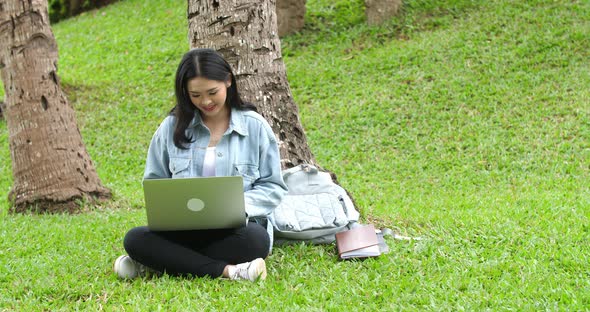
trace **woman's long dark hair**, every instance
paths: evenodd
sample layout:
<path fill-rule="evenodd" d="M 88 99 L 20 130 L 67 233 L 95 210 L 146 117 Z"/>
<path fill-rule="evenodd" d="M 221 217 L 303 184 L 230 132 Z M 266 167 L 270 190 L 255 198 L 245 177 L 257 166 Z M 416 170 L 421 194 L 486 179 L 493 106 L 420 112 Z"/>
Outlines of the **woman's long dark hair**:
<path fill-rule="evenodd" d="M 184 55 L 178 67 L 176 74 L 175 85 L 176 105 L 171 112 L 176 118 L 176 123 L 173 138 L 175 146 L 182 149 L 187 149 L 186 145 L 193 142 L 193 138 L 186 135 L 186 130 L 198 110 L 191 102 L 187 88 L 188 81 L 197 77 L 201 77 L 211 80 L 226 82 L 230 77 L 231 83 L 227 90 L 227 95 L 225 104 L 231 108 L 235 108 L 241 110 L 256 110 L 255 106 L 242 100 L 237 89 L 237 85 L 235 77 L 230 66 L 222 56 L 212 49 L 192 49 Z"/>

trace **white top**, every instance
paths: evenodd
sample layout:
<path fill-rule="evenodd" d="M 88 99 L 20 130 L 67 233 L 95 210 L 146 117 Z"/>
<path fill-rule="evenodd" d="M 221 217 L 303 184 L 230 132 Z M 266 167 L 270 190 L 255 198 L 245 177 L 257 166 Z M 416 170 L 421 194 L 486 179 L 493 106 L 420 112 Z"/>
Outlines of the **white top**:
<path fill-rule="evenodd" d="M 204 177 L 215 176 L 215 167 L 216 159 L 215 155 L 216 147 L 207 147 L 203 165 L 203 175 Z"/>

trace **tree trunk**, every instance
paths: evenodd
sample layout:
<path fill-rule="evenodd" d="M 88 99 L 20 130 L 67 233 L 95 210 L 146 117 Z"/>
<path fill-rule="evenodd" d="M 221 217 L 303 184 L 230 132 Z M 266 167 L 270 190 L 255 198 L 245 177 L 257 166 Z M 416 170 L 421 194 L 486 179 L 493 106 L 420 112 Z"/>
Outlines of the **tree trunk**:
<path fill-rule="evenodd" d="M 58 58 L 57 45 L 49 24 L 46 0 L 0 0 L 0 71 L 5 90 L 6 102 L 4 113 L 8 128 L 14 183 L 9 195 L 13 211 L 20 212 L 32 209 L 49 212 L 64 211 L 75 212 L 81 207 L 77 202 L 82 199 L 110 198 L 110 191 L 102 186 L 91 160 L 83 143 L 75 118 L 75 113 L 61 88 L 56 68 Z"/>
<path fill-rule="evenodd" d="M 68 11 L 70 16 L 73 16 L 77 14 L 81 11 L 83 2 L 85 0 L 70 0 L 69 3 Z"/>
<path fill-rule="evenodd" d="M 304 25 L 304 19 L 306 11 L 306 0 L 276 0 L 276 10 L 278 26 L 278 33 L 280 37 L 296 32 L 302 29 Z"/>
<path fill-rule="evenodd" d="M 317 165 L 308 145 L 304 131 L 299 119 L 297 106 L 294 102 L 287 79 L 277 29 L 277 21 L 274 0 L 188 0 L 189 43 L 192 48 L 211 48 L 220 52 L 233 68 L 240 91 L 245 100 L 255 104 L 260 112 L 270 124 L 278 139 L 283 169 L 303 163 L 307 163 Z"/>
<path fill-rule="evenodd" d="M 389 20 L 393 17 L 397 15 L 402 5 L 402 0 L 365 0 L 365 13 L 368 25 L 378 25 L 383 23 Z"/>

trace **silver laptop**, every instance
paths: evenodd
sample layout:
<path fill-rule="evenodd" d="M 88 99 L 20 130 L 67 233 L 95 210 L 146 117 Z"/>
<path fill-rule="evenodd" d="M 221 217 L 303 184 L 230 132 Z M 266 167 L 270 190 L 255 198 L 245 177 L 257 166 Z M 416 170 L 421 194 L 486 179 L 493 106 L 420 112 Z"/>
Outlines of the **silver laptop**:
<path fill-rule="evenodd" d="M 243 187 L 243 181 L 241 176 L 232 176 L 230 177 L 205 177 L 166 179 L 147 179 L 143 181 L 148 227 L 155 231 L 192 230 L 230 228 L 244 226 L 247 221 L 246 217 Z"/>

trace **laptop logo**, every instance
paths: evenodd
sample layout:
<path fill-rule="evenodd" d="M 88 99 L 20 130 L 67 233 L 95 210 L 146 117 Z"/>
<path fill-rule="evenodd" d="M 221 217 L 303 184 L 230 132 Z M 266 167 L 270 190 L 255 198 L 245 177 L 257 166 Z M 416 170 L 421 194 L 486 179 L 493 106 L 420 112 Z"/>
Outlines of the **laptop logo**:
<path fill-rule="evenodd" d="M 187 201 L 187 208 L 192 211 L 196 212 L 200 211 L 204 209 L 205 205 L 203 201 L 197 198 L 193 198 Z"/>

